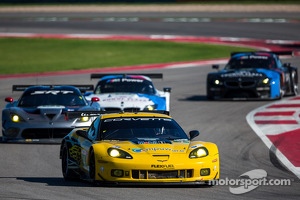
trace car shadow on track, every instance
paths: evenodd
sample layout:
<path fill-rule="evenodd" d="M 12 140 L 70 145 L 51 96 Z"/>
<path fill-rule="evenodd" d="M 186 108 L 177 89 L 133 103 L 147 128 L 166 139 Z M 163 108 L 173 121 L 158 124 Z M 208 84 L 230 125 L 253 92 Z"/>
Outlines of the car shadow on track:
<path fill-rule="evenodd" d="M 276 153 L 278 149 L 277 150 L 276 146 L 272 145 L 269 151 L 269 155 L 271 163 L 277 168 L 283 171 L 293 173 L 291 172 L 289 171 L 291 170 L 287 169 L 287 168 L 278 158 L 276 154 Z"/>
<path fill-rule="evenodd" d="M 210 101 L 208 100 L 206 95 L 192 95 L 194 96 L 189 96 L 183 99 L 178 99 L 178 101 Z"/>
<path fill-rule="evenodd" d="M 1 178 L 15 178 L 15 179 L 33 183 L 43 183 L 49 186 L 60 186 L 65 187 L 63 186 L 72 187 L 111 187 L 132 188 L 210 188 L 214 187 L 213 185 L 197 184 L 192 185 L 188 184 L 189 185 L 183 184 L 178 184 L 174 185 L 164 184 L 155 185 L 133 184 L 128 185 L 126 184 L 108 183 L 102 184 L 104 183 L 97 183 L 97 184 L 82 180 L 74 181 L 67 181 L 63 179 L 65 178 L 59 177 L 0 177 Z"/>
<path fill-rule="evenodd" d="M 275 101 L 278 99 L 267 99 L 249 98 L 229 98 L 219 99 L 211 100 L 213 99 L 208 99 L 206 95 L 191 95 L 193 96 L 188 96 L 185 98 L 178 99 L 178 101 L 202 101 L 219 102 L 236 102 L 240 101 L 241 102 L 250 101 L 254 102 L 255 101 L 260 102 L 264 101 L 269 102 Z"/>
<path fill-rule="evenodd" d="M 89 182 L 79 181 L 66 181 L 61 177 L 19 177 L 15 178 L 18 180 L 22 180 L 27 182 L 38 183 L 44 183 L 48 185 L 49 186 L 60 186 L 77 187 L 91 187 L 91 185 Z"/>

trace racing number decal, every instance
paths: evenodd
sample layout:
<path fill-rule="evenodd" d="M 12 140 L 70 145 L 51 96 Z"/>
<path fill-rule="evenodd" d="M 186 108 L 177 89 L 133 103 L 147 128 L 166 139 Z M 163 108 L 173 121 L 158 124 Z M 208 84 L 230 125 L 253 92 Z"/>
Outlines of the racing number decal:
<path fill-rule="evenodd" d="M 81 158 L 80 147 L 76 145 L 72 146 L 69 150 L 69 153 L 70 157 L 74 159 L 77 163 L 80 163 Z"/>

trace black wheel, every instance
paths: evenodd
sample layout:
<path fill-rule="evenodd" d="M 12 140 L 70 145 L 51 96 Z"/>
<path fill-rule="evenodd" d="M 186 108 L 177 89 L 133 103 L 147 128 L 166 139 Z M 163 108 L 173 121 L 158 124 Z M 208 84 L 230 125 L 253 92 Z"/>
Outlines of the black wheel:
<path fill-rule="evenodd" d="M 297 94 L 298 96 L 298 76 L 296 71 L 292 71 L 291 76 L 291 91 L 292 95 L 296 96 Z"/>
<path fill-rule="evenodd" d="M 206 96 L 207 100 L 214 100 L 213 94 L 212 96 L 209 88 L 208 85 L 206 91 Z M 208 83 L 207 82 L 207 84 L 208 84 Z"/>
<path fill-rule="evenodd" d="M 95 183 L 95 174 L 96 176 L 95 172 L 96 168 L 95 163 L 95 157 L 93 149 L 90 154 L 89 165 L 89 175 L 92 182 Z"/>
<path fill-rule="evenodd" d="M 68 148 L 66 143 L 65 143 L 62 150 L 62 173 L 65 180 L 71 181 L 79 179 L 79 175 L 76 173 L 74 169 L 70 169 L 70 164 L 72 161 L 70 160 Z"/>

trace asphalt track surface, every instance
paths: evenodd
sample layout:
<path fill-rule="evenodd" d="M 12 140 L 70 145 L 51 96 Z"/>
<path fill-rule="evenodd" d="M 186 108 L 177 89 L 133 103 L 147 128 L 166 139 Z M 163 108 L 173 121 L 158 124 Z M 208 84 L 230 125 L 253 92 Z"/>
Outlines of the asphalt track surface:
<path fill-rule="evenodd" d="M 136 68 L 133 72 L 160 72 L 164 74 L 164 79 L 160 81 L 154 81 L 156 87 L 160 89 L 165 86 L 172 86 L 171 103 L 171 114 L 183 127 L 187 131 L 197 129 L 201 132 L 198 139 L 215 142 L 219 147 L 221 159 L 221 180 L 236 180 L 243 174 L 252 170 L 261 169 L 266 171 L 268 180 L 278 181 L 283 180 L 291 180 L 291 185 L 260 185 L 255 189 L 240 195 L 232 194 L 229 189 L 231 186 L 227 184 L 210 187 L 116 187 L 109 186 L 95 187 L 85 182 L 65 182 L 62 177 L 58 145 L 6 144 L 0 144 L 0 199 L 172 199 L 176 200 L 189 199 L 299 199 L 300 193 L 299 189 L 300 183 L 299 178 L 293 173 L 288 170 L 258 136 L 247 122 L 246 116 L 255 109 L 277 102 L 271 101 L 207 101 L 205 80 L 208 72 L 212 71 L 210 64 L 199 66 L 142 70 Z M 296 19 L 300 17 L 298 13 L 202 13 L 54 13 L 0 13 L 0 33 L 21 33 L 102 34 L 133 35 L 167 35 L 232 37 L 280 40 L 300 40 L 299 29 L 299 23 Z M 66 74 L 54 76 L 38 76 L 0 79 L 0 96 L 2 100 L 8 96 L 18 97 L 19 93 L 12 93 L 11 88 L 12 84 L 53 83 L 71 84 L 76 83 L 96 84 L 96 80 L 91 81 L 88 73 L 80 74 Z M 297 66 L 300 66 L 299 56 L 285 60 Z M 204 22 L 189 22 L 187 18 L 212 19 Z M 127 21 L 128 17 L 137 17 L 143 19 L 137 22 Z M 269 19 L 293 19 L 284 23 Z M 165 18 L 174 18 L 172 22 L 160 19 Z M 261 18 L 253 22 L 247 21 L 254 18 Z M 60 17 L 67 16 L 68 20 L 63 21 Z M 4 108 L 5 102 L 1 101 L 0 106 Z M 108 17 L 112 21 L 104 21 Z M 180 22 L 176 21 L 180 18 Z"/>

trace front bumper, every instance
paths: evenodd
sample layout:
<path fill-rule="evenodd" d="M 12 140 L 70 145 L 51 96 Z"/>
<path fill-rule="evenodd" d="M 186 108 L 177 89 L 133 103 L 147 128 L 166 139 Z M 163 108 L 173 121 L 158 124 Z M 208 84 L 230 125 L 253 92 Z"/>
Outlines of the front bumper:
<path fill-rule="evenodd" d="M 160 184 L 199 184 L 208 183 L 209 181 L 218 180 L 220 175 L 219 158 L 217 154 L 216 156 L 212 156 L 206 159 L 199 160 L 193 159 L 181 160 L 180 162 L 152 163 L 139 162 L 131 160 L 121 159 L 117 162 L 109 162 L 100 160 L 96 161 L 96 176 L 95 180 L 100 182 L 125 183 Z"/>
<path fill-rule="evenodd" d="M 26 123 L 28 122 L 16 123 L 11 122 L 5 123 L 5 127 L 2 127 L 2 142 L 14 142 L 47 143 L 59 143 L 64 136 L 65 136 L 75 128 L 78 127 L 90 127 L 91 121 L 86 122 L 82 123 L 68 123 L 65 121 L 61 122 L 54 122 L 52 123 L 44 122 Z"/>
<path fill-rule="evenodd" d="M 255 99 L 266 100 L 273 99 L 275 98 L 271 96 L 271 88 L 268 86 L 261 87 L 241 88 L 218 87 L 215 86 L 209 86 L 207 89 L 207 96 L 211 99 L 235 99 L 237 100 L 242 99 L 240 100 L 247 99 Z"/>

